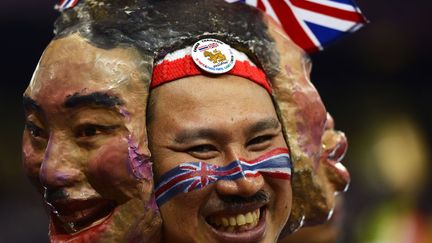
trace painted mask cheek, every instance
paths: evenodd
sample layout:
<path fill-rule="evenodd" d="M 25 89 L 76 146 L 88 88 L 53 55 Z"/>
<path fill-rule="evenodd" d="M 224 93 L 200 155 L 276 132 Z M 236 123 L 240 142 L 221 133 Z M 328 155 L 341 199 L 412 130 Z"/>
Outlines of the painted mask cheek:
<path fill-rule="evenodd" d="M 130 171 L 128 164 L 128 145 L 126 139 L 120 137 L 107 141 L 107 142 L 88 158 L 88 166 L 87 171 L 88 179 L 92 186 L 105 197 L 115 199 L 120 202 L 136 197 L 137 191 L 137 181 Z"/>
<path fill-rule="evenodd" d="M 220 166 L 204 163 L 206 162 L 193 162 L 183 163 L 162 175 L 155 186 L 155 191 L 156 201 L 159 207 L 176 195 L 180 193 L 185 193 L 201 189 L 220 180 L 235 180 L 247 177 L 253 177 L 261 174 L 278 179 L 290 180 L 291 176 L 291 161 L 287 148 L 277 148 L 253 160 L 249 161 L 237 160 L 232 162 L 226 166 Z"/>
<path fill-rule="evenodd" d="M 137 144 L 132 141 L 132 139 L 128 138 L 128 155 L 129 167 L 131 172 L 134 176 L 135 178 L 139 179 L 143 179 L 147 181 L 152 181 L 153 175 L 152 168 L 152 164 L 148 156 L 139 153 Z"/>

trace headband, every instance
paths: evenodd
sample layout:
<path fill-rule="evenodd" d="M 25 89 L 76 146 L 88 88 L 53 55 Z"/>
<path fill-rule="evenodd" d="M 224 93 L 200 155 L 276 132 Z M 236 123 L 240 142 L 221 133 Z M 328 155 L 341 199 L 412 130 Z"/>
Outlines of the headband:
<path fill-rule="evenodd" d="M 193 45 L 173 52 L 167 55 L 161 60 L 156 63 L 153 69 L 153 74 L 152 81 L 150 85 L 150 90 L 165 83 L 190 76 L 201 75 L 221 74 L 225 73 L 246 78 L 252 81 L 266 89 L 271 95 L 272 91 L 263 70 L 258 67 L 250 60 L 246 54 L 240 52 L 219 40 L 207 38 L 199 41 Z"/>

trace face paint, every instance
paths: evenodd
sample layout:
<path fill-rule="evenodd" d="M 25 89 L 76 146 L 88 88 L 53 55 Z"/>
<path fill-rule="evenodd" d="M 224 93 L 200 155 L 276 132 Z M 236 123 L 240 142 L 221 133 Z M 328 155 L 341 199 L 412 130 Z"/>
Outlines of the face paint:
<path fill-rule="evenodd" d="M 219 166 L 202 162 L 193 162 L 183 163 L 161 176 L 155 188 L 156 202 L 160 206 L 179 193 L 185 193 L 204 188 L 204 187 L 214 183 L 219 180 L 236 180 L 242 178 L 259 176 L 260 174 L 279 179 L 289 180 L 291 175 L 291 170 L 292 166 L 288 149 L 284 148 L 277 148 L 251 161 L 241 160 L 236 160 L 225 166 Z"/>

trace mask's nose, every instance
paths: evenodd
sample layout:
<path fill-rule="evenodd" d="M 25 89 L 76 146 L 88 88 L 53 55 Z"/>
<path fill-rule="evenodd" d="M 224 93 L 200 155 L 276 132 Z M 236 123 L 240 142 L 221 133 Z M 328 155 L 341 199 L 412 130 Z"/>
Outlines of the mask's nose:
<path fill-rule="evenodd" d="M 51 135 L 46 149 L 39 173 L 39 178 L 43 186 L 48 189 L 53 189 L 65 187 L 71 187 L 82 180 L 83 180 L 84 176 L 83 172 L 80 170 L 82 157 L 80 160 L 81 149 L 74 144 L 73 141 L 68 140 L 65 136 L 59 136 Z"/>

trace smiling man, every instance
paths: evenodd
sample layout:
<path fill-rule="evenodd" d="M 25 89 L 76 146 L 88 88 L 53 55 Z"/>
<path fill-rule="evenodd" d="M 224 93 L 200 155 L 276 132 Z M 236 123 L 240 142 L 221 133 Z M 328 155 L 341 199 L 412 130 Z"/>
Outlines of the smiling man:
<path fill-rule="evenodd" d="M 284 32 L 281 26 L 258 9 L 239 3 L 228 3 L 222 0 L 142 1 L 87 0 L 73 6 L 77 1 L 64 1 L 59 8 L 64 11 L 56 23 L 56 37 L 46 49 L 24 96 L 26 127 L 23 144 L 24 166 L 28 175 L 42 193 L 51 218 L 50 237 L 51 241 L 107 242 L 276 242 L 281 235 L 291 233 L 302 226 L 322 223 L 330 216 L 334 205 L 334 193 L 345 190 L 350 176 L 340 162 L 346 150 L 346 140 L 343 134 L 333 130 L 333 123 L 313 85 L 309 82 L 310 62 L 304 52 Z"/>
<path fill-rule="evenodd" d="M 282 127 L 279 121 L 270 96 L 264 88 L 247 79 L 231 75 L 224 75 L 219 77 L 194 76 L 185 78 L 160 86 L 152 91 L 150 99 L 156 101 L 149 111 L 152 117 L 148 124 L 149 138 L 157 181 L 161 181 L 161 176 L 184 162 L 200 161 L 221 167 L 228 166 L 235 160 L 252 161 L 264 156 L 277 154 L 277 150 L 288 151 L 282 132 Z M 258 173 L 252 177 L 223 178 L 199 189 L 176 195 L 169 199 L 158 201 L 165 226 L 163 232 L 166 242 L 275 242 L 287 219 L 291 208 L 292 194 L 289 180 L 276 178 L 268 174 Z M 217 176 L 217 172 L 200 171 L 195 177 L 201 184 L 203 180 L 209 180 Z M 283 167 L 277 171 L 289 170 L 290 166 L 288 159 Z M 158 187 L 155 194 L 159 196 Z"/>

